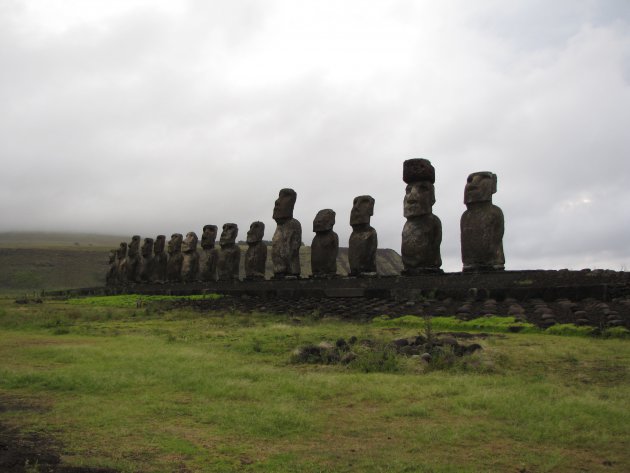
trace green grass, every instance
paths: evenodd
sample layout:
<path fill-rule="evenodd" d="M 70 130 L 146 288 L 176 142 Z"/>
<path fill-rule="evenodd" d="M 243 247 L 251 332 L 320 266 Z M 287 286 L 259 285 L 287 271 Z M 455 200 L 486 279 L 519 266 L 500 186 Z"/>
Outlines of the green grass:
<path fill-rule="evenodd" d="M 488 316 L 481 317 L 466 321 L 454 317 L 438 316 L 428 318 L 410 315 L 394 318 L 384 315 L 372 319 L 373 326 L 382 327 L 415 328 L 422 331 L 426 330 L 427 322 L 431 324 L 433 330 L 467 331 L 497 333 L 510 333 L 514 332 L 525 333 L 535 333 L 570 336 L 598 336 L 606 338 L 630 338 L 630 331 L 622 327 L 609 328 L 600 333 L 589 326 L 578 326 L 574 324 L 556 324 L 546 329 L 542 329 L 533 324 L 517 321 L 514 317 Z"/>
<path fill-rule="evenodd" d="M 462 320 L 452 316 L 437 316 L 428 318 L 410 315 L 395 318 L 391 318 L 385 315 L 373 319 L 372 324 L 379 327 L 403 327 L 425 329 L 428 319 L 433 329 L 442 330 L 473 330 L 503 333 L 510 332 L 509 327 L 519 327 L 521 332 L 539 332 L 534 324 L 519 322 L 513 317 L 504 317 L 494 316 L 482 317 L 467 321 Z"/>
<path fill-rule="evenodd" d="M 213 300 L 223 297 L 219 294 L 212 293 L 208 294 L 183 296 L 155 295 L 128 294 L 111 296 L 99 296 L 80 298 L 74 298 L 67 300 L 68 304 L 75 305 L 90 305 L 104 307 L 140 307 L 148 303 L 193 300 L 204 300 L 208 299 Z"/>
<path fill-rule="evenodd" d="M 630 471 L 630 409 L 630 345 L 628 340 L 565 336 L 535 333 L 499 334 L 477 341 L 485 348 L 463 369 L 430 370 L 418 360 L 396 356 L 394 369 L 366 373 L 356 366 L 292 364 L 290 355 L 297 346 L 353 336 L 384 342 L 416 334 L 420 327 L 407 318 L 363 324 L 325 318 L 319 320 L 267 314 L 200 313 L 184 310 L 141 310 L 119 304 L 97 305 L 85 301 L 73 303 L 51 302 L 23 307 L 0 301 L 0 399 L 20 400 L 37 408 L 0 411 L 0 423 L 53 437 L 64 445 L 64 461 L 69 465 L 112 467 L 126 472 L 199 471 L 303 472 L 620 471 Z M 439 319 L 434 317 L 433 330 L 442 330 Z"/>

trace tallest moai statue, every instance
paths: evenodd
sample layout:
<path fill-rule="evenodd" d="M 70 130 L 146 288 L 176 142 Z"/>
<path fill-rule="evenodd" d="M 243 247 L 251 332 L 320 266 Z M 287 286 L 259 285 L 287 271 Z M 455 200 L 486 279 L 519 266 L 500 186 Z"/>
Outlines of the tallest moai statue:
<path fill-rule="evenodd" d="M 411 159 L 403 162 L 403 181 L 407 183 L 404 201 L 404 215 L 407 221 L 403 228 L 401 252 L 404 268 L 403 275 L 413 275 L 430 272 L 442 272 L 440 268 L 442 264 L 440 250 L 442 231 L 440 219 L 432 213 L 432 207 L 435 202 L 435 169 L 427 159 Z"/>
<path fill-rule="evenodd" d="M 505 261 L 502 242 L 504 231 L 504 217 L 501 209 L 492 203 L 492 196 L 497 190 L 497 175 L 490 172 L 476 172 L 468 176 L 464 194 L 464 202 L 467 208 L 460 220 L 461 234 L 461 247 L 463 266 L 463 271 L 499 271 L 504 269 Z"/>
<path fill-rule="evenodd" d="M 302 241 L 302 230 L 300 222 L 293 218 L 293 211 L 297 196 L 296 192 L 292 189 L 285 188 L 280 190 L 278 199 L 275 202 L 273 214 L 273 219 L 277 222 L 277 227 L 272 239 L 272 258 L 274 278 L 297 278 L 300 274 L 300 268 L 299 251 Z"/>

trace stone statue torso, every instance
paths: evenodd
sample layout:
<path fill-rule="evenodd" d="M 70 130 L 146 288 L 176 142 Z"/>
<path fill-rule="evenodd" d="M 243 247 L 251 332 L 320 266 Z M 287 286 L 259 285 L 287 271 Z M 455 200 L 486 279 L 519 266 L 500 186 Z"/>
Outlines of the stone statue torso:
<path fill-rule="evenodd" d="M 245 254 L 245 274 L 247 279 L 264 279 L 267 256 L 267 246 L 261 241 L 250 244 Z"/>
<path fill-rule="evenodd" d="M 350 237 L 349 242 L 348 256 L 350 269 L 350 275 L 358 275 L 362 273 L 376 273 L 376 252 L 378 244 L 376 231 L 372 226 L 367 226 L 367 228 L 353 231 Z"/>
<path fill-rule="evenodd" d="M 272 261 L 274 274 L 279 275 L 284 275 L 299 276 L 301 268 L 299 258 L 299 250 L 302 239 L 302 231 L 300 222 L 293 218 L 282 224 L 278 224 L 272 239 Z"/>
<path fill-rule="evenodd" d="M 432 214 L 427 214 L 419 217 L 408 219 L 403 229 L 402 236 L 401 254 L 403 263 L 405 270 L 411 272 L 438 271 L 442 264 L 440 249 L 442 237 L 441 221 L 438 217 Z"/>
<path fill-rule="evenodd" d="M 460 223 L 462 260 L 464 265 L 464 271 L 471 270 L 499 270 L 504 269 L 505 261 L 502 242 L 504 231 L 504 216 L 500 208 L 489 202 L 484 205 L 471 205 L 462 215 Z"/>
<path fill-rule="evenodd" d="M 339 245 L 338 236 L 334 231 L 316 233 L 311 246 L 311 269 L 314 276 L 323 275 L 334 276 L 337 271 L 337 258 Z"/>
<path fill-rule="evenodd" d="M 237 244 L 226 246 L 221 248 L 218 254 L 217 268 L 218 280 L 239 280 L 239 270 L 241 254 L 241 249 Z"/>

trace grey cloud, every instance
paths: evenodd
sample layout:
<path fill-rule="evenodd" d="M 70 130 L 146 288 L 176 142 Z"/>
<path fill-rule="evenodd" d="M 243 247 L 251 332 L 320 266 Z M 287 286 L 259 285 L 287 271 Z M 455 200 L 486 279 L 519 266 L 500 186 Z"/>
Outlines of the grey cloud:
<path fill-rule="evenodd" d="M 388 20 L 421 30 L 424 23 L 451 25 L 427 44 L 417 37 L 400 70 L 384 70 L 364 59 L 374 74 L 363 71 L 340 79 L 328 59 L 308 60 L 313 51 L 303 51 L 305 64 L 318 64 L 302 71 L 290 63 L 295 53 L 278 50 L 278 63 L 288 75 L 257 81 L 257 51 L 270 35 L 274 17 L 287 7 L 280 1 L 264 7 L 258 2 L 189 2 L 182 12 L 171 15 L 146 7 L 74 27 L 38 40 L 21 28 L 25 12 L 8 13 L 0 18 L 0 55 L 9 73 L 0 77 L 0 155 L 4 161 L 0 185 L 0 230 L 71 230 L 150 234 L 197 231 L 206 223 L 238 222 L 242 237 L 252 220 L 263 220 L 269 239 L 275 226 L 270 214 L 279 189 L 292 186 L 298 193 L 295 216 L 303 222 L 305 243 L 311 243 L 310 224 L 321 208 L 335 208 L 341 245 L 347 244 L 352 197 L 369 193 L 377 199 L 372 223 L 379 233 L 380 246 L 399 250 L 403 202 L 402 160 L 414 157 L 431 158 L 437 172 L 435 213 L 442 219 L 444 234 L 442 249 L 445 269 L 459 270 L 459 221 L 465 177 L 471 172 L 488 169 L 499 175 L 499 190 L 494 199 L 506 215 L 505 247 L 508 268 L 630 265 L 626 178 L 629 174 L 627 125 L 630 121 L 630 87 L 627 80 L 630 37 L 626 6 L 619 2 L 564 2 L 559 5 L 537 2 L 462 3 L 452 19 L 437 7 L 400 2 Z M 313 36 L 327 22 L 313 9 Z M 252 77 L 233 77 L 236 64 Z M 281 37 L 287 45 L 298 38 Z"/>

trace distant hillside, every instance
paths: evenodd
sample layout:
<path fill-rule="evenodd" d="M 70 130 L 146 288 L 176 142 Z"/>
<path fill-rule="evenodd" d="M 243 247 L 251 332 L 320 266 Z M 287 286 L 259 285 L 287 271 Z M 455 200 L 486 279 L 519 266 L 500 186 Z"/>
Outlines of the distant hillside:
<path fill-rule="evenodd" d="M 121 241 L 131 241 L 129 236 L 63 233 L 0 233 L 0 293 L 17 293 L 26 291 L 63 289 L 98 286 L 104 285 L 104 280 L 108 265 L 109 250 L 117 247 Z M 402 269 L 401 257 L 392 249 L 378 249 L 377 254 L 377 269 L 379 274 L 390 275 L 399 273 Z M 302 268 L 302 276 L 311 276 L 310 261 L 310 247 L 303 246 L 300 250 L 300 257 Z M 339 275 L 346 275 L 349 270 L 347 248 L 340 248 L 337 264 Z M 268 277 L 272 277 L 271 249 L 269 248 L 266 272 Z M 243 257 L 241 263 L 241 276 L 244 276 Z M 247 245 L 241 245 L 243 256 Z"/>
<path fill-rule="evenodd" d="M 36 248 L 40 249 L 51 248 L 68 248 L 79 249 L 102 248 L 117 248 L 121 241 L 129 241 L 131 236 L 123 236 L 79 233 L 59 233 L 37 232 L 7 232 L 5 233 L 0 233 L 0 248 Z"/>

